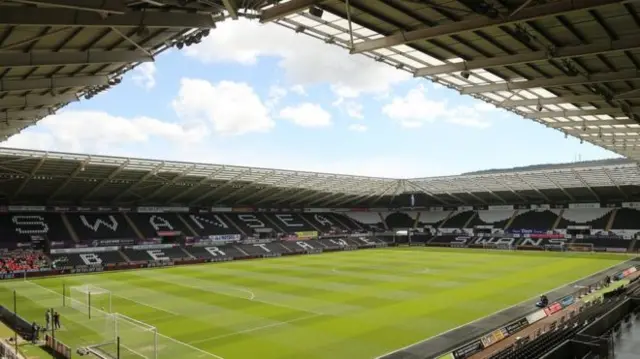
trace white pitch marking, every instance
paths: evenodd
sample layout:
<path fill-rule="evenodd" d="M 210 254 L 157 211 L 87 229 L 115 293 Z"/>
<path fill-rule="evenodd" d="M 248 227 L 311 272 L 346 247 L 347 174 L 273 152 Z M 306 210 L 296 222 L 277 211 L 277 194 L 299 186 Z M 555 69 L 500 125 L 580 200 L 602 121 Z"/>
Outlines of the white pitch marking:
<path fill-rule="evenodd" d="M 446 334 L 463 327 L 477 322 L 497 314 L 513 308 L 529 301 L 538 297 L 536 296 L 522 301 L 511 306 L 490 314 L 461 325 L 450 329 L 444 332 L 438 334 L 416 342 L 403 347 L 378 356 L 373 359 L 381 359 L 386 356 L 405 350 L 409 348 L 418 344 L 426 342 L 436 337 Z M 574 281 L 570 283 L 559 286 L 553 289 L 546 291 L 548 292 L 552 292 L 568 286 L 571 286 L 578 282 L 590 277 L 596 274 L 605 272 L 615 267 L 634 260 L 635 259 L 632 259 L 613 265 L 598 272 L 590 274 Z"/>
<path fill-rule="evenodd" d="M 320 314 L 314 314 L 294 319 L 282 322 L 279 322 L 266 325 L 260 326 L 238 331 L 231 333 L 221 335 L 199 340 L 191 342 L 191 344 L 198 344 L 218 340 L 220 339 L 237 335 L 249 333 L 262 330 L 280 326 L 288 324 L 321 316 Z"/>
<path fill-rule="evenodd" d="M 170 310 L 161 308 L 153 305 L 138 301 L 129 297 L 124 296 L 112 293 L 112 295 L 132 302 L 140 305 L 148 307 L 153 309 L 171 314 L 175 316 L 180 316 L 181 314 L 175 312 Z"/>

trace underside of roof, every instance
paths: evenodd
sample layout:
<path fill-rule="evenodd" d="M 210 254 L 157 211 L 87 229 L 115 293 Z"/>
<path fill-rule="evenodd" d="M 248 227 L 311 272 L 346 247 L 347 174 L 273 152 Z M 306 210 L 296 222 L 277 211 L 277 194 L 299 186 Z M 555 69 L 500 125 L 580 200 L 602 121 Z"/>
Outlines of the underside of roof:
<path fill-rule="evenodd" d="M 181 1 L 69 0 L 0 0 L 0 142 L 72 102 L 78 101 L 82 97 L 87 99 L 120 83 L 123 74 L 142 63 L 153 61 L 158 54 L 174 46 L 180 47 L 200 41 L 217 22 L 224 20 L 225 16 L 223 1 Z"/>
<path fill-rule="evenodd" d="M 527 169 L 496 170 L 479 174 L 411 179 L 395 179 L 209 164 L 165 161 L 79 154 L 0 149 L 0 203 L 12 204 L 125 206 L 134 205 L 174 205 L 198 207 L 240 207 L 244 206 L 278 208 L 309 207 L 381 207 L 438 206 L 526 204 L 536 203 L 553 204 L 588 202 L 610 203 L 640 200 L 640 167 L 629 161 L 607 161 L 565 165 L 554 165 L 533 170 Z"/>
<path fill-rule="evenodd" d="M 265 9 L 260 20 L 264 22 L 275 22 L 290 29 L 342 47 L 352 53 L 365 55 L 405 71 L 455 89 L 462 94 L 475 97 L 562 132 L 636 160 L 640 158 L 640 37 L 639 1 L 635 0 L 334 0 L 289 0 Z"/>

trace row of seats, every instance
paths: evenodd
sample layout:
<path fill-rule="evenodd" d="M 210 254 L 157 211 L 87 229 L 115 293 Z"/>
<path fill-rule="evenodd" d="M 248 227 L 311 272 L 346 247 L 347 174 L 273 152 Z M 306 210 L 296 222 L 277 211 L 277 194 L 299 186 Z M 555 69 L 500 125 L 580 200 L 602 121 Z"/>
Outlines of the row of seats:
<path fill-rule="evenodd" d="M 348 217 L 334 213 L 152 213 L 68 213 L 64 214 L 54 213 L 13 213 L 0 215 L 0 241 L 17 243 L 30 241 L 33 236 L 46 236 L 52 241 L 68 241 L 73 238 L 69 226 L 79 240 L 115 239 L 150 238 L 160 237 L 162 232 L 180 232 L 188 236 L 201 236 L 235 234 L 251 235 L 264 230 L 270 230 L 279 233 L 289 233 L 305 231 L 329 232 L 362 230 L 362 226 Z M 69 225 L 65 225 L 65 217 Z"/>
<path fill-rule="evenodd" d="M 48 259 L 40 252 L 18 250 L 4 253 L 0 257 L 0 273 L 9 273 L 19 271 L 30 271 L 39 269 L 48 265 Z"/>
<path fill-rule="evenodd" d="M 534 247 L 541 248 L 556 247 L 573 244 L 578 246 L 591 243 L 596 250 L 603 249 L 618 251 L 628 250 L 633 242 L 632 240 L 619 238 L 607 237 L 588 236 L 578 239 L 554 238 L 524 238 L 502 237 L 498 236 L 494 237 L 477 236 L 445 235 L 433 236 L 423 235 L 412 236 L 411 241 L 414 243 L 424 243 L 434 246 L 457 247 L 479 247 L 500 245 L 520 248 L 525 247 Z M 640 241 L 636 241 L 633 250 L 640 249 Z M 590 248 L 584 247 L 588 250 Z"/>
<path fill-rule="evenodd" d="M 565 229 L 571 226 L 589 226 L 595 229 L 606 229 L 614 209 L 608 208 L 577 208 L 575 209 L 547 209 L 525 210 L 482 210 L 406 212 L 379 213 L 375 212 L 348 213 L 348 215 L 368 225 L 385 226 L 391 228 L 409 228 L 430 226 L 434 228 L 474 228 L 478 226 L 489 226 L 499 229 L 503 229 L 511 222 L 509 229 L 534 229 L 538 230 Z M 632 208 L 619 208 L 616 213 L 611 229 L 640 229 L 640 211 Z"/>

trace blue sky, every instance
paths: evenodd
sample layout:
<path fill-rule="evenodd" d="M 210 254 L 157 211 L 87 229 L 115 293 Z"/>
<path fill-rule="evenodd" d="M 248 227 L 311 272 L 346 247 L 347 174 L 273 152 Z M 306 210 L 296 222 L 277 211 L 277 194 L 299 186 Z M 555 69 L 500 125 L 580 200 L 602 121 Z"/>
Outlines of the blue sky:
<path fill-rule="evenodd" d="M 390 177 L 412 177 L 447 175 L 483 169 L 575 161 L 578 155 L 584 160 L 608 158 L 616 155 L 572 138 L 566 139 L 563 134 L 429 82 L 415 79 L 401 71 L 274 25 L 262 26 L 246 20 L 221 23 L 202 44 L 160 54 L 155 63 L 145 64 L 127 75 L 122 84 L 89 100 L 76 103 L 5 142 L 3 146 L 25 148 L 280 168 Z"/>

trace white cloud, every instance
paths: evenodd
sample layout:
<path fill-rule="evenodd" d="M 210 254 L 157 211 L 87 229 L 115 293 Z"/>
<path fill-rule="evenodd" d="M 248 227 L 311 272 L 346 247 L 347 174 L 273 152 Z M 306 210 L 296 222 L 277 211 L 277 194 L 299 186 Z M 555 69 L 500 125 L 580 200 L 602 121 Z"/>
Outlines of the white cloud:
<path fill-rule="evenodd" d="M 399 122 L 402 127 L 409 128 L 419 128 L 426 124 L 438 121 L 445 121 L 453 124 L 481 128 L 489 127 L 492 124 L 482 117 L 490 110 L 485 106 L 450 106 L 446 101 L 429 99 L 425 95 L 426 91 L 423 86 L 419 86 L 408 91 L 405 96 L 395 96 L 392 101 L 381 108 L 383 113 L 393 120 Z"/>
<path fill-rule="evenodd" d="M 3 144 L 8 147 L 61 151 L 100 153 L 123 153 L 118 151 L 120 146 L 145 144 L 157 139 L 172 142 L 176 144 L 187 143 L 197 143 L 208 135 L 206 128 L 195 126 L 187 126 L 147 117 L 124 118 L 99 111 L 63 111 L 58 114 L 50 116 L 40 121 L 37 128 L 30 129 L 11 138 Z"/>
<path fill-rule="evenodd" d="M 274 57 L 279 58 L 278 66 L 283 70 L 288 81 L 293 85 L 304 85 L 316 83 L 330 83 L 337 96 L 350 98 L 365 93 L 384 93 L 389 91 L 391 86 L 410 78 L 410 74 L 380 63 L 361 55 L 350 55 L 346 50 L 317 40 L 274 24 L 261 25 L 257 22 L 244 19 L 236 21 L 224 22 L 216 29 L 201 44 L 189 47 L 184 51 L 187 55 L 206 63 L 231 62 L 247 65 L 255 65 L 260 57 Z"/>
<path fill-rule="evenodd" d="M 205 122 L 213 127 L 214 132 L 223 135 L 238 135 L 253 132 L 266 132 L 274 127 L 275 123 L 269 115 L 269 110 L 249 84 L 229 81 L 222 81 L 216 84 L 205 80 L 185 78 L 181 80 L 179 93 L 172 103 L 173 108 L 181 119 L 188 123 L 196 123 Z"/>
<path fill-rule="evenodd" d="M 140 65 L 133 70 L 133 74 L 132 79 L 136 85 L 143 88 L 147 90 L 154 88 L 156 83 L 155 79 L 156 67 L 153 62 L 148 62 Z"/>
<path fill-rule="evenodd" d="M 305 90 L 304 86 L 298 84 L 291 87 L 291 92 L 292 92 L 301 96 L 307 96 L 306 90 Z"/>
<path fill-rule="evenodd" d="M 280 112 L 280 117 L 290 121 L 300 126 L 313 128 L 318 127 L 326 127 L 331 125 L 331 114 L 325 110 L 320 105 L 309 103 L 303 103 L 296 106 L 291 106 L 283 108 Z"/>
<path fill-rule="evenodd" d="M 351 101 L 346 101 L 344 104 L 344 108 L 348 116 L 349 116 L 356 119 L 364 119 L 363 110 L 363 105 L 357 102 Z"/>
<path fill-rule="evenodd" d="M 368 130 L 368 127 L 364 125 L 360 124 L 352 124 L 349 126 L 349 130 L 357 132 L 364 132 Z"/>
<path fill-rule="evenodd" d="M 288 93 L 287 89 L 277 85 L 272 85 L 269 89 L 268 98 L 266 102 L 267 107 L 272 108 L 278 105 L 281 100 L 285 97 L 286 97 Z"/>

